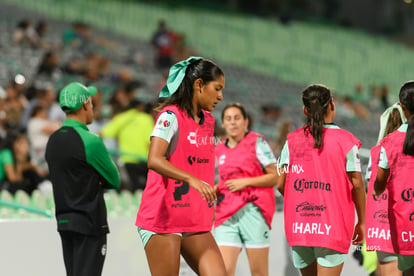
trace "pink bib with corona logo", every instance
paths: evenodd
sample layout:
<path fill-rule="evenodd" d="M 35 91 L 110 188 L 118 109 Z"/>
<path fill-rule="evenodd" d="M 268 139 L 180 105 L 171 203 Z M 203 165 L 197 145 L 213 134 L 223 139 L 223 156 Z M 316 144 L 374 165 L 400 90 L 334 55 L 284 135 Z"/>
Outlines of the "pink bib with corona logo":
<path fill-rule="evenodd" d="M 414 255 L 414 186 L 412 173 L 414 172 L 414 157 L 403 154 L 403 146 L 406 133 L 397 130 L 390 134 L 381 141 L 381 145 L 385 148 L 390 169 L 390 176 L 386 185 L 389 195 L 389 217 L 391 237 L 394 250 L 397 254 L 410 255 Z"/>
<path fill-rule="evenodd" d="M 395 253 L 392 246 L 390 230 L 390 226 L 388 218 L 388 191 L 386 188 L 385 192 L 378 196 L 372 195 L 375 181 L 378 169 L 378 163 L 381 146 L 376 146 L 371 149 L 371 176 L 368 183 L 367 201 L 366 208 L 366 245 L 367 251 L 381 251 L 391 253 Z"/>
<path fill-rule="evenodd" d="M 152 170 L 149 170 L 146 188 L 143 193 L 141 202 L 136 221 L 136 226 L 152 231 L 160 233 L 191 232 L 198 232 L 209 231 L 212 229 L 214 206 L 201 198 L 201 194 L 187 183 L 165 177 Z M 203 111 L 205 121 L 201 124 L 197 124 L 185 111 L 179 110 L 177 106 L 168 106 L 160 112 L 173 112 L 177 118 L 179 134 L 178 143 L 175 151 L 169 153 L 167 158 L 169 162 L 180 169 L 188 172 L 205 182 L 214 187 L 214 168 L 215 164 L 214 153 L 214 118 L 209 112 Z"/>
<path fill-rule="evenodd" d="M 360 148 L 360 141 L 350 133 L 340 128 L 323 128 L 323 145 L 321 149 L 314 148 L 314 140 L 311 134 L 305 135 L 303 127 L 289 134 L 287 138 L 289 151 L 289 167 L 287 171 L 285 187 L 284 204 L 285 232 L 290 246 L 309 246 L 329 248 L 344 253 L 348 253 L 353 233 L 355 223 L 354 212 L 354 205 L 352 199 L 352 190 L 353 186 L 347 175 L 346 168 L 346 156 L 356 144 Z M 291 170 L 294 166 L 302 168 L 299 170 Z"/>
<path fill-rule="evenodd" d="M 228 148 L 223 142 L 216 146 L 216 156 L 218 164 L 219 174 L 219 194 L 215 217 L 215 226 L 218 226 L 231 217 L 239 210 L 248 203 L 251 202 L 257 205 L 261 211 L 266 221 L 270 228 L 275 208 L 275 198 L 274 187 L 248 187 L 236 192 L 231 192 L 224 184 L 226 180 L 259 176 L 264 174 L 263 170 L 260 163 L 257 158 L 256 151 L 256 143 L 259 136 L 265 139 L 263 136 L 253 132 L 249 132 L 237 145 L 235 148 Z"/>

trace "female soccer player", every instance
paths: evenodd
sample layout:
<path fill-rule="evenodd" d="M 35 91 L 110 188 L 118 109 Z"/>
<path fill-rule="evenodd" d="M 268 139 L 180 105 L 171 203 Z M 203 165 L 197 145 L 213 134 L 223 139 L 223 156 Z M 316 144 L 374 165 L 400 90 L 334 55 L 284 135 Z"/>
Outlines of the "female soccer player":
<path fill-rule="evenodd" d="M 309 86 L 302 92 L 303 110 L 306 117 L 306 125 L 289 134 L 283 149 L 279 166 L 281 175 L 278 182 L 279 191 L 284 195 L 284 206 L 285 230 L 288 242 L 292 249 L 294 266 L 299 269 L 303 275 L 340 275 L 351 244 L 360 244 L 364 241 L 365 219 L 365 190 L 361 172 L 358 150 L 361 144 L 359 140 L 350 133 L 340 128 L 333 123 L 335 115 L 335 107 L 330 90 L 324 85 L 315 84 Z M 354 228 L 354 205 L 358 216 L 358 221 Z"/>
<path fill-rule="evenodd" d="M 223 256 L 227 271 L 229 276 L 235 275 L 235 270 L 238 257 L 242 247 L 245 246 L 252 275 L 268 275 L 268 260 L 270 241 L 270 231 L 273 215 L 275 211 L 275 194 L 274 187 L 276 183 L 277 173 L 276 160 L 270 147 L 263 136 L 257 133 L 248 131 L 248 119 L 247 114 L 243 106 L 239 104 L 230 104 L 223 109 L 222 116 L 222 126 L 225 130 L 227 139 L 222 143 L 216 146 L 216 158 L 218 162 L 219 175 L 218 196 L 219 200 L 216 209 L 214 235 Z"/>
<path fill-rule="evenodd" d="M 407 121 L 404 115 L 400 104 L 396 103 L 387 109 L 381 116 L 379 137 L 377 145 L 371 148 L 370 160 L 367 169 L 366 178 L 368 182 L 366 217 L 366 247 L 367 251 L 376 251 L 378 261 L 378 265 L 381 275 L 401 276 L 402 272 L 398 268 L 397 254 L 395 252 L 392 245 L 388 215 L 388 199 L 389 195 L 387 190 L 380 195 L 373 195 L 374 185 L 378 168 L 378 162 L 380 153 L 381 145 L 379 144 L 384 137 L 396 130 Z"/>
<path fill-rule="evenodd" d="M 160 112 L 157 117 L 151 140 L 148 161 L 149 170 L 146 187 L 143 193 L 139 210 L 137 215 L 136 224 L 144 245 L 150 270 L 152 275 L 179 275 L 180 253 L 192 269 L 199 275 L 213 276 L 226 274 L 223 260 L 218 247 L 211 233 L 213 218 L 215 194 L 214 188 L 214 118 L 210 113 L 223 98 L 222 91 L 225 84 L 225 79 L 222 70 L 212 61 L 198 57 L 191 57 L 172 66 L 166 84 L 159 96 L 167 99 L 159 106 Z"/>
<path fill-rule="evenodd" d="M 393 247 L 398 256 L 398 268 L 408 276 L 414 275 L 414 204 L 413 200 L 414 194 L 414 185 L 412 181 L 412 174 L 414 167 L 414 121 L 413 117 L 414 111 L 414 81 L 409 81 L 401 87 L 399 95 L 400 104 L 408 121 L 395 131 L 384 138 L 381 142 L 381 149 L 376 179 L 374 185 L 374 195 L 380 196 L 387 187 L 389 196 L 388 211 L 391 236 Z"/>

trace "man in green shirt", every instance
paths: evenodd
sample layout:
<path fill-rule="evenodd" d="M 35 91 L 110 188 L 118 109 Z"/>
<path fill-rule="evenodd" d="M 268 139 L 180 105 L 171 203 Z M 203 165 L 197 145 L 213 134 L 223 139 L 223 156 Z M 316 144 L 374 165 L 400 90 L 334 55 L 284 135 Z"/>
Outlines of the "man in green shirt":
<path fill-rule="evenodd" d="M 91 86 L 87 87 L 77 82 L 73 82 L 63 88 L 59 97 L 60 107 L 68 115 L 61 128 L 51 135 L 48 142 L 45 155 L 48 165 L 53 186 L 54 198 L 56 209 L 57 228 L 61 236 L 64 259 L 67 275 L 86 276 L 101 275 L 106 253 L 106 236 L 109 232 L 106 209 L 103 194 L 105 188 L 119 188 L 120 183 L 118 170 L 111 158 L 100 137 L 90 132 L 86 126 L 93 121 L 93 109 L 91 97 L 97 93 L 97 89 Z"/>
<path fill-rule="evenodd" d="M 128 175 L 130 188 L 133 192 L 138 189 L 144 190 L 146 183 L 148 170 L 147 165 L 147 157 L 149 152 L 150 138 L 154 125 L 154 121 L 151 115 L 141 110 L 143 104 L 137 100 L 132 100 L 127 110 L 118 114 L 110 120 L 106 126 L 104 126 L 101 132 L 102 136 L 106 138 L 116 138 L 120 154 L 120 158 L 123 163 Z"/>

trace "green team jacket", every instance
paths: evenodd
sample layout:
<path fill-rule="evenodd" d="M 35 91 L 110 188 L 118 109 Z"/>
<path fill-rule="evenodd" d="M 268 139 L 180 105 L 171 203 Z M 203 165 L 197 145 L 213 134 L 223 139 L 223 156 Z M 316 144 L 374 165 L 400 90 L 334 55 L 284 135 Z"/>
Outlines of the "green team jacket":
<path fill-rule="evenodd" d="M 109 233 L 106 208 L 103 193 L 105 188 L 119 188 L 120 184 L 119 175 L 117 168 L 110 156 L 101 138 L 89 131 L 86 125 L 76 120 L 66 119 L 61 128 L 51 135 L 47 144 L 45 155 L 48 165 L 53 189 L 56 212 L 56 217 L 58 225 L 58 231 L 72 231 L 87 235 L 99 235 Z"/>

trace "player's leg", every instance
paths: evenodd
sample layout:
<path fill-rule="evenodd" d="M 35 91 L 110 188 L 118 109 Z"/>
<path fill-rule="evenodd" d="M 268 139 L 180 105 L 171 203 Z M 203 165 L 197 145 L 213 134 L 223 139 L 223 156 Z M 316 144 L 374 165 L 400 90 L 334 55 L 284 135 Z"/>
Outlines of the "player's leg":
<path fill-rule="evenodd" d="M 348 254 L 343 253 L 327 248 L 319 247 L 315 247 L 315 253 L 317 260 L 317 264 L 318 276 L 340 276 L 343 266 Z"/>
<path fill-rule="evenodd" d="M 398 268 L 406 274 L 403 275 L 408 276 L 414 276 L 414 255 L 398 255 Z"/>
<path fill-rule="evenodd" d="M 221 252 L 228 276 L 234 276 L 236 268 L 238 257 L 241 251 L 241 247 L 223 246 L 219 246 Z"/>
<path fill-rule="evenodd" d="M 402 276 L 402 272 L 398 269 L 398 258 L 397 254 L 389 253 L 387 252 L 377 251 L 377 258 L 378 258 L 381 275 L 398 276 Z"/>
<path fill-rule="evenodd" d="M 179 275 L 180 259 L 181 235 L 176 234 L 172 233 L 168 234 L 161 234 L 150 231 L 144 229 L 138 228 L 138 231 L 142 239 L 147 258 L 147 260 L 152 276 L 175 276 Z"/>
<path fill-rule="evenodd" d="M 268 260 L 269 256 L 270 238 L 270 229 L 259 207 L 253 203 L 248 203 L 239 211 L 240 217 L 238 221 L 240 230 L 240 234 L 246 249 L 252 276 L 265 276 L 269 275 L 269 264 Z"/>
<path fill-rule="evenodd" d="M 246 252 L 248 257 L 251 273 L 252 276 L 268 276 L 269 274 L 269 265 L 268 261 L 269 255 L 269 247 L 264 247 L 266 248 L 246 248 Z"/>
<path fill-rule="evenodd" d="M 316 248 L 312 247 L 298 246 L 293 246 L 292 249 L 292 256 L 294 267 L 300 270 L 302 276 L 316 276 L 318 271 L 317 270 L 317 265 L 316 258 L 314 250 Z"/>
<path fill-rule="evenodd" d="M 214 237 L 218 245 L 223 258 L 228 276 L 234 276 L 236 268 L 238 257 L 241 251 L 243 244 L 241 240 L 239 228 L 238 223 L 238 212 L 236 214 L 215 228 L 213 232 Z"/>
<path fill-rule="evenodd" d="M 193 270 L 196 273 L 201 276 L 225 276 L 227 275 L 223 259 L 219 249 L 213 236 L 210 232 L 202 232 L 200 233 L 196 233 L 189 235 L 183 237 L 181 245 L 181 253 L 184 258 L 188 264 Z"/>

